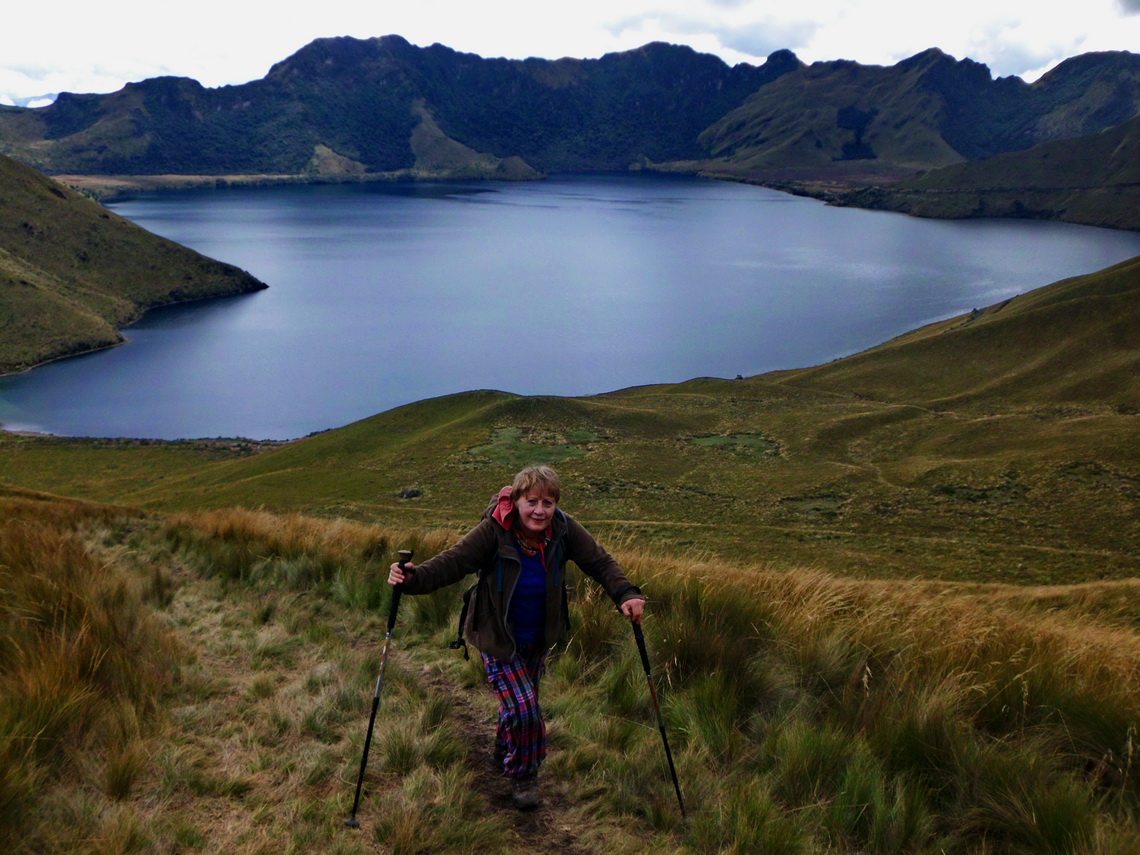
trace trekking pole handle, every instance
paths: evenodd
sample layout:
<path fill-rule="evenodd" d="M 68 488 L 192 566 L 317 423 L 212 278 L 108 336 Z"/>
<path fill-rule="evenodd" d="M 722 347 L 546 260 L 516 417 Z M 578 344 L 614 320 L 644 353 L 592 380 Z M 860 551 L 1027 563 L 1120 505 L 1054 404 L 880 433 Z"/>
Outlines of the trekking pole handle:
<path fill-rule="evenodd" d="M 388 619 L 387 631 L 390 636 L 392 632 L 395 624 L 398 607 L 402 592 L 402 584 L 393 586 L 393 590 Z M 405 570 L 405 565 L 412 559 L 414 552 L 411 550 L 398 550 L 399 558 L 398 565 L 402 572 Z"/>

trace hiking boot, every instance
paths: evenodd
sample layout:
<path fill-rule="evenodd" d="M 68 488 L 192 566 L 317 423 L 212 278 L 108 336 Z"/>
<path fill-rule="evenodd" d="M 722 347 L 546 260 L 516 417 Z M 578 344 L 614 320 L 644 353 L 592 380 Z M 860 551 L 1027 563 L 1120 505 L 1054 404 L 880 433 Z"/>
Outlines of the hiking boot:
<path fill-rule="evenodd" d="M 526 777 L 514 779 L 512 801 L 515 807 L 520 810 L 531 810 L 537 808 L 541 802 L 537 781 L 537 775 L 531 775 Z"/>

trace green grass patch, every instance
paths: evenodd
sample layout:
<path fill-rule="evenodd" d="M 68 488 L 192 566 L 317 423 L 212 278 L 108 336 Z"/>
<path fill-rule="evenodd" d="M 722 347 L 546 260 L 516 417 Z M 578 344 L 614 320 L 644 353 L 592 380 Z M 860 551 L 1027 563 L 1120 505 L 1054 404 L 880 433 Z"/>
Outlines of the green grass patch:
<path fill-rule="evenodd" d="M 557 464 L 569 459 L 587 455 L 590 444 L 598 440 L 598 435 L 587 431 L 571 431 L 564 436 L 553 432 L 515 427 L 504 427 L 494 430 L 489 443 L 471 448 L 468 453 L 474 458 L 495 465 L 517 470 L 532 464 Z"/>
<path fill-rule="evenodd" d="M 813 496 L 785 497 L 779 500 L 780 506 L 797 517 L 810 520 L 835 520 L 842 514 L 846 496 L 838 495 L 815 495 Z"/>
<path fill-rule="evenodd" d="M 717 448 L 729 451 L 745 454 L 753 454 L 757 456 L 777 456 L 780 452 L 780 443 L 775 440 L 761 434 L 732 434 L 730 435 L 716 435 L 692 437 L 689 442 L 699 447 Z"/>

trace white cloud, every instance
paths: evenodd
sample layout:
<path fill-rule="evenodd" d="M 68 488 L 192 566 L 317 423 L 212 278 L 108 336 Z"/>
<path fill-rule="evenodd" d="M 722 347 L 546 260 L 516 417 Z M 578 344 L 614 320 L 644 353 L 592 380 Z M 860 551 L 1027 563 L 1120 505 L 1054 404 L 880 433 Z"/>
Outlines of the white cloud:
<path fill-rule="evenodd" d="M 960 0 L 953 7 L 916 8 L 912 0 L 819 0 L 798 4 L 761 0 L 579 0 L 574 4 L 537 4 L 530 0 L 420 0 L 416 3 L 383 4 L 368 0 L 326 0 L 299 15 L 252 0 L 202 0 L 192 5 L 156 4 L 151 0 L 46 0 L 40 3 L 8 4 L 0 34 L 0 96 L 12 100 L 58 91 L 107 92 L 133 81 L 166 74 L 195 78 L 208 87 L 251 81 L 265 75 L 270 67 L 317 37 L 350 35 L 362 38 L 396 33 L 419 45 L 436 43 L 487 57 L 595 57 L 655 40 L 670 41 L 717 54 L 729 62 L 761 63 L 774 49 L 789 48 L 806 61 L 851 59 L 866 63 L 890 64 L 931 47 L 988 64 L 996 75 L 1037 75 L 1065 57 L 1089 50 L 1128 50 L 1140 45 L 1140 0 L 1086 0 L 1082 4 L 1046 5 L 1037 0 Z"/>
<path fill-rule="evenodd" d="M 757 17 L 750 9 L 750 0 L 739 0 L 731 10 L 716 18 L 699 14 L 701 10 L 681 12 L 653 10 L 639 13 L 613 23 L 609 28 L 616 38 L 642 43 L 653 40 L 679 42 L 719 55 L 730 63 L 742 61 L 759 64 L 772 52 L 805 44 L 820 26 L 818 22 L 805 19 L 782 19 L 769 16 Z M 723 0 L 709 0 L 720 4 Z"/>

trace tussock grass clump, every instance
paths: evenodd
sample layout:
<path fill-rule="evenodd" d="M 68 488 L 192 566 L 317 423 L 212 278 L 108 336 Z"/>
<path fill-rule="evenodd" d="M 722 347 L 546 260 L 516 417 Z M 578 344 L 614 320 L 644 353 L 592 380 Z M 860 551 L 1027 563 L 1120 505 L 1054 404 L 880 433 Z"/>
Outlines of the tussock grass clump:
<path fill-rule="evenodd" d="M 99 528 L 122 533 L 131 524 L 143 518 L 143 513 L 133 509 L 57 496 L 0 484 L 0 516 L 6 523 L 25 522 L 54 531 L 74 532 Z"/>
<path fill-rule="evenodd" d="M 76 533 L 56 529 L 50 508 L 42 524 L 32 521 L 34 514 L 18 512 L 0 524 L 0 746 L 0 841 L 6 851 L 15 851 L 41 801 L 44 786 L 64 775 L 87 781 L 111 799 L 126 799 L 148 758 L 142 739 L 163 692 L 170 686 L 181 658 L 171 635 L 160 626 L 144 603 L 144 585 L 111 561 L 96 557 Z"/>
<path fill-rule="evenodd" d="M 385 847 L 395 855 L 416 855 L 427 852 L 474 853 L 516 851 L 516 839 L 507 816 L 489 812 L 471 772 L 459 766 L 439 770 L 426 766 L 418 766 L 406 774 L 394 798 L 389 798 L 378 815 L 372 835 L 376 843 Z"/>
<path fill-rule="evenodd" d="M 988 852 L 1089 852 L 1137 833 L 1136 736 L 1140 713 L 1140 641 L 1129 626 L 1094 619 L 1086 609 L 1045 611 L 992 588 L 847 580 L 816 572 L 729 568 L 664 556 L 624 543 L 618 560 L 651 597 L 646 631 L 679 773 L 694 821 L 680 825 L 650 700 L 629 628 L 592 580 L 572 578 L 574 632 L 552 658 L 544 690 L 552 750 L 545 773 L 594 810 L 599 823 L 623 824 L 633 818 L 688 851 L 945 853 Z M 259 591 L 305 590 L 374 612 L 386 601 L 384 578 L 396 548 L 413 547 L 421 561 L 448 545 L 457 533 L 386 532 L 355 524 L 236 511 L 172 518 L 165 535 L 187 562 Z M 470 752 L 451 725 L 452 707 L 397 671 L 391 677 L 376 745 L 377 773 L 403 782 L 397 805 L 376 830 L 377 840 L 402 852 L 416 835 L 445 851 L 455 844 L 441 826 L 441 795 Z M 461 592 L 457 589 L 404 601 L 399 646 L 426 662 L 445 662 L 440 630 L 452 627 Z M 345 718 L 315 706 L 283 739 L 301 734 L 331 745 Z M 274 637 L 255 636 L 253 664 L 273 654 Z M 250 696 L 284 704 L 265 681 L 251 683 Z M 448 813 L 455 823 L 498 838 L 473 818 Z M 329 570 L 300 576 L 291 570 L 300 559 Z M 621 835 L 611 841 L 612 851 L 638 851 Z M 315 698 L 328 692 L 313 674 L 307 681 Z M 349 596 L 369 585 L 380 588 L 376 596 Z M 375 679 L 364 666 L 361 683 Z"/>
<path fill-rule="evenodd" d="M 343 520 L 327 520 L 298 514 L 280 515 L 236 508 L 192 514 L 178 514 L 167 519 L 164 532 L 169 545 L 203 576 L 273 588 L 284 588 L 297 591 L 314 589 L 333 593 L 340 603 L 364 609 L 379 609 L 391 595 L 387 581 L 388 569 L 398 549 L 411 549 L 422 558 L 437 552 L 457 537 L 457 532 L 384 529 Z"/>

